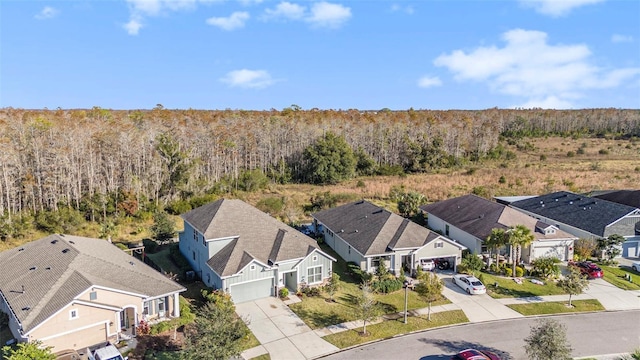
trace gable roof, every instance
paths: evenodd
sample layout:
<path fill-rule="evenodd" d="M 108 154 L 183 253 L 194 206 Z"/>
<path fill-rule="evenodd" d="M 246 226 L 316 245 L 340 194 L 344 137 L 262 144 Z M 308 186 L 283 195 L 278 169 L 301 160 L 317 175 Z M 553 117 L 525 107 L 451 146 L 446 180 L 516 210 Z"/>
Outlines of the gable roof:
<path fill-rule="evenodd" d="M 604 236 L 606 226 L 611 224 L 634 211 L 636 208 L 626 205 L 616 203 L 598 198 L 594 198 L 565 191 L 561 191 L 535 197 L 528 199 L 515 202 L 510 205 L 516 208 L 521 209 L 529 212 L 588 232 L 598 236 Z"/>
<path fill-rule="evenodd" d="M 547 235 L 540 231 L 541 222 L 530 216 L 501 204 L 488 200 L 472 194 L 462 196 L 419 207 L 424 211 L 429 214 L 439 218 L 448 223 L 470 234 L 483 241 L 491 234 L 492 229 L 501 229 L 505 230 L 516 225 L 523 225 L 530 229 L 537 240 L 555 239 L 562 238 L 575 238 L 574 236 L 560 230 L 556 230 L 555 234 L 551 234 Z"/>
<path fill-rule="evenodd" d="M 361 200 L 318 212 L 312 216 L 333 232 L 337 234 L 345 241 L 363 255 L 383 254 L 399 248 L 418 248 L 440 235 L 396 214 L 390 212 L 367 201 Z"/>
<path fill-rule="evenodd" d="M 610 191 L 598 194 L 593 196 L 593 197 L 629 206 L 636 208 L 640 208 L 640 190 L 617 190 L 615 191 Z"/>
<path fill-rule="evenodd" d="M 26 333 L 58 311 L 69 304 L 75 298 L 92 286 L 100 286 L 137 294 L 147 298 L 181 291 L 185 289 L 134 257 L 129 255 L 105 240 L 55 234 L 0 253 L 0 291 L 7 301 Z"/>
<path fill-rule="evenodd" d="M 233 239 L 206 262 L 221 277 L 231 276 L 239 272 L 248 264 L 254 260 L 264 264 L 271 265 L 284 261 L 303 258 L 318 247 L 316 241 L 287 225 L 250 205 L 240 200 L 234 199 L 221 199 L 192 210 L 182 215 L 183 219 L 204 236 L 206 240 L 221 239 Z"/>

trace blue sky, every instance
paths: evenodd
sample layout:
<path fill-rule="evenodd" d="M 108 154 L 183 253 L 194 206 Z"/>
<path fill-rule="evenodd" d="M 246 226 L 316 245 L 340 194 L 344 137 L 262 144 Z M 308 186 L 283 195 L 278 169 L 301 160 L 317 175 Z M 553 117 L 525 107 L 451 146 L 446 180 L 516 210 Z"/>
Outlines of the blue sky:
<path fill-rule="evenodd" d="M 149 109 L 161 103 L 165 108 L 277 110 L 296 104 L 303 109 L 421 109 L 552 108 L 640 108 L 640 0 L 514 0 L 332 1 L 208 0 L 0 1 L 0 107 L 29 108 L 76 108 Z"/>

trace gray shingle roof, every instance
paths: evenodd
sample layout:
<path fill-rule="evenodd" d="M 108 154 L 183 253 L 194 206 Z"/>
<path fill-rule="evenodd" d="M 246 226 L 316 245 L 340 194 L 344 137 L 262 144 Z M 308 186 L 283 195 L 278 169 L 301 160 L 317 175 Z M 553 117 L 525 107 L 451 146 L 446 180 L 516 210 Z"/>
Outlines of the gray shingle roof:
<path fill-rule="evenodd" d="M 153 297 L 185 290 L 180 285 L 170 280 L 150 267 L 104 240 L 56 234 L 26 244 L 18 248 L 11 249 L 0 253 L 0 290 L 21 323 L 26 333 L 59 310 L 70 303 L 73 299 L 92 286 L 101 286 L 139 294 L 145 297 Z"/>
<path fill-rule="evenodd" d="M 636 208 L 640 208 L 640 190 L 618 190 L 604 193 L 597 195 L 593 195 L 594 198 L 598 198 L 609 201 L 629 206 Z"/>
<path fill-rule="evenodd" d="M 498 203 L 471 194 L 459 197 L 421 206 L 422 210 L 437 217 L 450 224 L 470 234 L 483 241 L 488 237 L 494 228 L 507 230 L 510 226 L 523 225 L 530 229 L 537 240 L 568 238 L 576 238 L 565 232 L 557 230 L 555 234 L 546 235 L 535 228 L 538 220 L 521 212 Z"/>
<path fill-rule="evenodd" d="M 512 203 L 511 206 L 554 220 L 559 223 L 563 223 L 588 232 L 598 236 L 604 236 L 606 226 L 620 219 L 635 210 L 634 207 L 596 198 L 592 198 L 587 196 L 565 191 L 560 191 Z"/>
<path fill-rule="evenodd" d="M 326 227 L 338 235 L 363 255 L 372 255 L 388 253 L 397 248 L 418 248 L 439 235 L 433 233 L 428 229 L 390 212 L 367 201 L 361 200 L 330 209 L 311 215 Z"/>
<path fill-rule="evenodd" d="M 318 249 L 316 241 L 265 213 L 240 200 L 234 199 L 220 199 L 220 200 L 204 205 L 182 215 L 183 219 L 205 236 L 207 240 L 213 239 L 236 238 L 211 257 L 207 262 L 216 273 L 223 277 L 235 274 L 254 259 L 269 265 L 284 261 L 304 258 L 312 251 Z"/>

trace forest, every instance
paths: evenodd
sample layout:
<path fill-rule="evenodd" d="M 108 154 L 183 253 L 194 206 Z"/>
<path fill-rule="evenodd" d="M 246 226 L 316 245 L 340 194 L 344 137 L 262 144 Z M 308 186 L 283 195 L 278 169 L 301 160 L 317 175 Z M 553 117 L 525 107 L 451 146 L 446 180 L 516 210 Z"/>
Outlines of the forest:
<path fill-rule="evenodd" d="M 139 216 L 149 218 L 156 210 L 168 208 L 172 213 L 179 213 L 222 194 L 238 191 L 251 191 L 269 184 L 334 184 L 356 176 L 395 175 L 429 173 L 445 168 L 456 168 L 491 160 L 508 160 L 516 155 L 507 146 L 525 148 L 531 144 L 526 139 L 543 137 L 628 139 L 635 140 L 640 136 L 640 110 L 618 109 L 558 110 L 511 110 L 503 109 L 434 111 L 430 110 L 380 111 L 302 109 L 294 105 L 283 110 L 257 111 L 229 110 L 169 110 L 159 104 L 152 110 L 113 110 L 96 107 L 91 109 L 51 110 L 0 109 L 0 240 L 18 236 L 33 222 L 44 231 L 58 232 L 73 230 L 57 225 L 85 221 L 103 222 L 112 216 Z"/>

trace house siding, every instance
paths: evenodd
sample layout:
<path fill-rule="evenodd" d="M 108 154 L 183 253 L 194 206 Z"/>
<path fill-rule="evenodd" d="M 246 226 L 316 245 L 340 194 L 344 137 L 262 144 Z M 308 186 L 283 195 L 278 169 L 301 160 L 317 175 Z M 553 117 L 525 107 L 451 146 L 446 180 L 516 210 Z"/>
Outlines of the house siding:
<path fill-rule="evenodd" d="M 91 288 L 82 293 L 78 298 L 78 300 L 82 300 L 88 302 L 94 302 L 100 304 L 108 304 L 109 306 L 122 307 L 133 305 L 140 307 L 142 303 L 142 298 L 137 296 L 122 293 L 100 288 Z M 97 296 L 95 300 L 91 300 L 90 298 L 92 290 L 96 293 Z"/>
<path fill-rule="evenodd" d="M 203 256 L 201 255 L 202 249 L 199 245 L 199 241 L 195 241 L 193 237 L 195 231 L 189 223 L 184 222 L 184 231 L 179 234 L 179 248 L 184 257 L 185 257 L 195 272 L 203 279 L 203 265 L 209 258 L 202 260 Z M 195 260 L 194 257 L 194 251 L 195 253 Z"/>
<path fill-rule="evenodd" d="M 275 274 L 277 270 L 273 269 L 269 269 L 254 262 L 251 264 L 255 264 L 255 270 L 250 270 L 250 265 L 244 268 L 241 274 L 224 279 L 224 283 L 225 289 L 234 284 L 242 283 L 256 280 L 268 278 L 275 278 Z"/>
<path fill-rule="evenodd" d="M 367 261 L 366 261 L 365 257 L 352 247 L 336 233 L 332 231 L 325 226 L 323 226 L 323 231 L 322 232 L 326 243 L 343 259 L 348 262 L 354 262 L 360 265 L 363 270 L 366 270 Z"/>
<path fill-rule="evenodd" d="M 298 266 L 298 283 L 302 282 L 302 277 L 304 277 L 306 282 L 308 281 L 307 276 L 307 269 L 311 267 L 322 266 L 322 279 L 324 280 L 328 278 L 332 269 L 332 260 L 326 257 L 325 255 L 315 251 L 304 259 Z M 317 256 L 317 260 L 313 261 L 313 256 Z"/>
<path fill-rule="evenodd" d="M 445 236 L 458 242 L 468 248 L 471 253 L 476 253 L 480 254 L 482 247 L 482 241 L 476 237 L 454 226 L 449 224 L 443 220 L 432 214 L 428 214 L 428 225 L 431 229 L 442 232 Z M 445 233 L 447 224 L 449 227 L 449 234 Z"/>
<path fill-rule="evenodd" d="M 631 237 L 635 236 L 635 232 L 636 224 L 640 222 L 640 216 L 636 215 L 627 215 L 618 221 L 607 226 L 604 232 L 604 237 L 607 237 L 611 235 L 616 234 L 621 235 L 625 237 Z"/>

